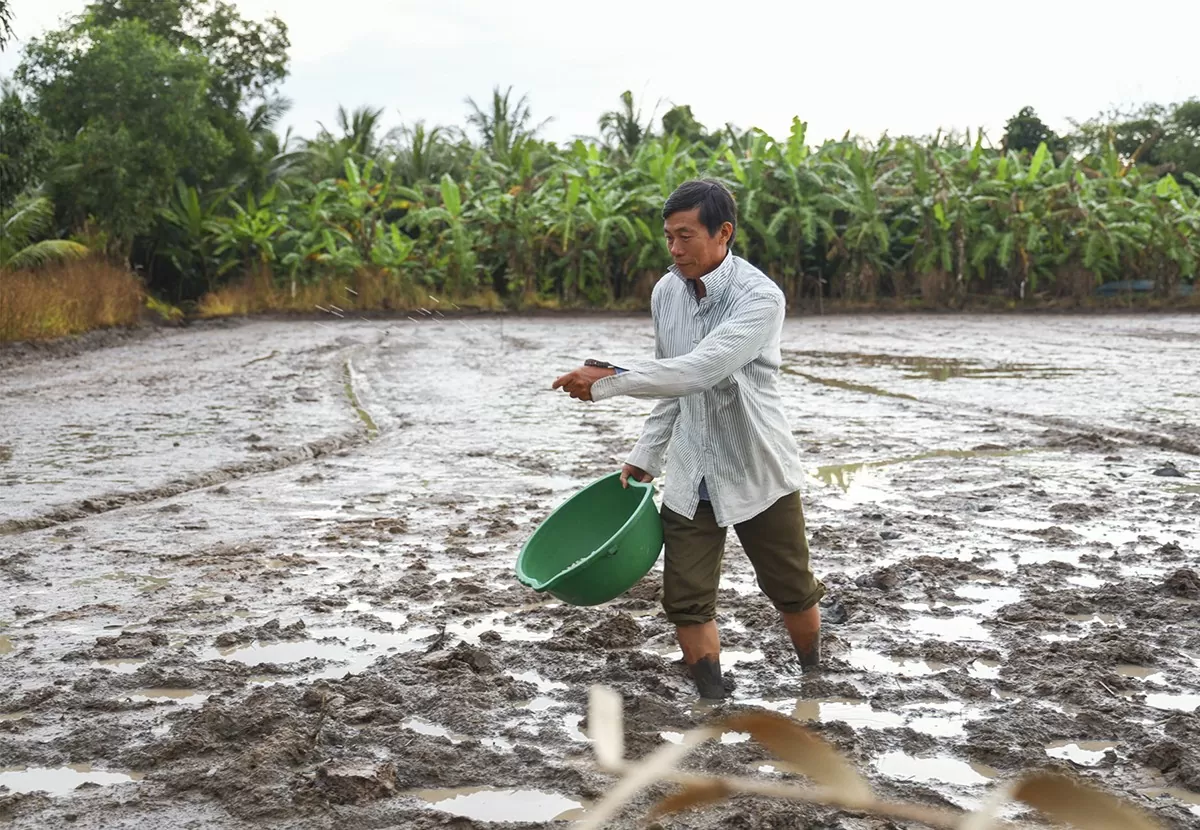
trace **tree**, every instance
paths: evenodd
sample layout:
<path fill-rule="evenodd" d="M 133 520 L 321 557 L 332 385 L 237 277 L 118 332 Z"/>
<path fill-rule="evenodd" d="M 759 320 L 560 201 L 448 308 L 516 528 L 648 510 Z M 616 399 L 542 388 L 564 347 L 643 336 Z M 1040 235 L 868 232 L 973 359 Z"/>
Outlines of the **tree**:
<path fill-rule="evenodd" d="M 0 0 L 0 50 L 4 49 L 13 36 L 13 31 L 11 26 L 12 14 L 8 0 Z"/>
<path fill-rule="evenodd" d="M 52 131 L 71 139 L 58 147 L 51 184 L 56 201 L 67 213 L 68 224 L 79 224 L 92 216 L 111 237 L 114 255 L 128 256 L 135 236 L 149 230 L 161 205 L 179 177 L 193 185 L 209 182 L 231 152 L 231 145 L 218 127 L 207 104 L 209 74 L 207 60 L 195 53 L 182 51 L 150 32 L 142 21 L 125 21 L 92 30 L 85 43 L 71 29 L 52 33 L 29 46 L 17 77 L 35 92 L 37 112 Z"/>
<path fill-rule="evenodd" d="M 640 108 L 635 108 L 631 91 L 627 90 L 621 94 L 621 109 L 603 113 L 598 122 L 601 134 L 605 140 L 621 149 L 630 159 L 640 143 L 652 134 L 653 112 L 645 124 L 642 123 L 642 114 Z"/>
<path fill-rule="evenodd" d="M 249 101 L 265 98 L 287 75 L 287 50 L 290 44 L 285 23 L 275 16 L 261 22 L 248 20 L 240 16 L 232 4 L 218 0 L 95 0 L 72 25 L 81 33 L 112 27 L 119 23 L 135 20 L 141 21 L 150 33 L 181 49 L 202 54 L 211 67 L 209 92 L 215 102 L 228 112 L 236 112 Z"/>
<path fill-rule="evenodd" d="M 510 101 L 512 90 L 511 85 L 502 95 L 497 85 L 493 91 L 490 111 L 482 109 L 472 98 L 466 99 L 471 111 L 467 116 L 467 123 L 478 131 L 483 142 L 497 157 L 506 158 L 515 147 L 533 138 L 548 123 L 549 119 L 531 127 L 532 114 L 527 95 L 522 95 L 515 103 Z"/>
<path fill-rule="evenodd" d="M 1070 146 L 1077 154 L 1095 159 L 1100 158 L 1110 144 L 1125 163 L 1144 165 L 1159 175 L 1174 173 L 1183 179 L 1185 172 L 1200 177 L 1200 99 L 1192 99 L 1172 105 L 1149 104 L 1130 110 L 1113 110 L 1083 122 L 1073 122 L 1074 131 L 1069 137 Z"/>
<path fill-rule="evenodd" d="M 23 192 L 39 184 L 48 164 L 53 148 L 45 127 L 41 121 L 26 104 L 12 84 L 6 81 L 0 81 L 0 208 L 8 207 Z"/>
<path fill-rule="evenodd" d="M 676 105 L 666 112 L 662 119 L 663 134 L 679 136 L 689 143 L 702 141 L 706 135 L 706 130 L 695 118 L 689 105 Z"/>
<path fill-rule="evenodd" d="M 30 42 L 16 71 L 17 81 L 32 94 L 32 108 L 59 143 L 51 167 L 55 174 L 49 185 L 65 224 L 79 224 L 91 217 L 109 236 L 113 254 L 128 256 L 138 235 L 149 233 L 156 214 L 180 180 L 193 188 L 236 182 L 253 186 L 265 184 L 270 177 L 259 175 L 260 159 L 273 148 L 263 135 L 284 108 L 269 92 L 286 74 L 287 27 L 274 17 L 262 23 L 244 20 L 229 3 L 213 0 L 95 0 L 62 27 Z"/>
<path fill-rule="evenodd" d="M 1052 149 L 1060 142 L 1055 133 L 1039 118 L 1032 107 L 1025 106 L 1018 113 L 1007 121 L 1003 147 L 1010 150 L 1033 153 L 1042 142 Z"/>

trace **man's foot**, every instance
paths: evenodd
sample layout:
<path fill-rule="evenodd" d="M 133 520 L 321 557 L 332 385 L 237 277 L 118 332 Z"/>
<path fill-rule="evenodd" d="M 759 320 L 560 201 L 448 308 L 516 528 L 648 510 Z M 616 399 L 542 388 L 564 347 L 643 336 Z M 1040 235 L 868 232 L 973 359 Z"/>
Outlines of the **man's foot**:
<path fill-rule="evenodd" d="M 808 672 L 819 668 L 821 658 L 820 639 L 821 615 L 819 607 L 815 605 L 804 611 L 792 613 L 785 613 L 781 615 L 803 671 Z"/>
<path fill-rule="evenodd" d="M 685 663 L 701 697 L 709 699 L 724 699 L 725 693 L 719 659 L 720 644 L 718 631 L 715 620 L 700 624 L 677 626 L 677 638 L 682 650 Z"/>
<path fill-rule="evenodd" d="M 726 698 L 726 690 L 724 685 L 718 658 L 711 658 L 705 657 L 690 665 L 689 670 L 700 697 L 704 699 L 718 700 Z"/>
<path fill-rule="evenodd" d="M 805 673 L 811 672 L 819 669 L 821 661 L 821 652 L 819 636 L 813 640 L 808 648 L 803 649 L 798 646 L 795 647 L 801 668 Z"/>

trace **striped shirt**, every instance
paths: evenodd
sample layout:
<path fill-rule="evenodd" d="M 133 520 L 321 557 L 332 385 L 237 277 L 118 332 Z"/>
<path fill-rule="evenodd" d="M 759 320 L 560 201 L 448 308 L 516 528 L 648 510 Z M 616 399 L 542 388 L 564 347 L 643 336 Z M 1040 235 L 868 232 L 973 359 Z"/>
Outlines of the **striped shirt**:
<path fill-rule="evenodd" d="M 803 470 L 778 389 L 781 333 L 785 309 L 784 295 L 771 279 L 744 260 L 730 253 L 717 268 L 702 278 L 707 295 L 698 300 L 691 284 L 675 267 L 654 286 L 651 303 L 656 339 L 655 359 L 623 363 L 624 372 L 595 381 L 590 392 L 596 401 L 619 395 L 658 400 L 626 462 L 658 477 L 664 473 L 663 504 L 677 513 L 693 519 L 700 500 L 699 486 L 704 482 L 719 525 L 725 527 L 748 520 L 802 486 Z"/>

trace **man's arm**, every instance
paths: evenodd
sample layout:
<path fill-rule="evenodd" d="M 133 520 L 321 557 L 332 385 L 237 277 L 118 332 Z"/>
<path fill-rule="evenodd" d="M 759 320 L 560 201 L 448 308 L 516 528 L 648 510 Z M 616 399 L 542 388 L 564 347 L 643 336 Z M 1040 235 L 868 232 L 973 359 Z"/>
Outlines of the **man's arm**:
<path fill-rule="evenodd" d="M 630 363 L 627 371 L 597 380 L 591 385 L 591 399 L 596 401 L 619 395 L 646 398 L 677 398 L 700 392 L 713 386 L 756 358 L 779 332 L 784 314 L 784 299 L 780 293 L 764 292 L 749 297 L 741 303 L 730 318 L 712 331 L 692 352 L 678 357 Z"/>

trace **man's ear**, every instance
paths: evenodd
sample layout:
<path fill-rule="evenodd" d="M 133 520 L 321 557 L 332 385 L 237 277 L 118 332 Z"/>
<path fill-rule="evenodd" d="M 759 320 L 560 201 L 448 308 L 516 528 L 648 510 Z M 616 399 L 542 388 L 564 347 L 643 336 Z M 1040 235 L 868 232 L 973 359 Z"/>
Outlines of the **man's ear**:
<path fill-rule="evenodd" d="M 722 243 L 728 245 L 732 237 L 734 230 L 733 224 L 727 221 L 723 223 L 719 230 L 720 240 Z"/>

